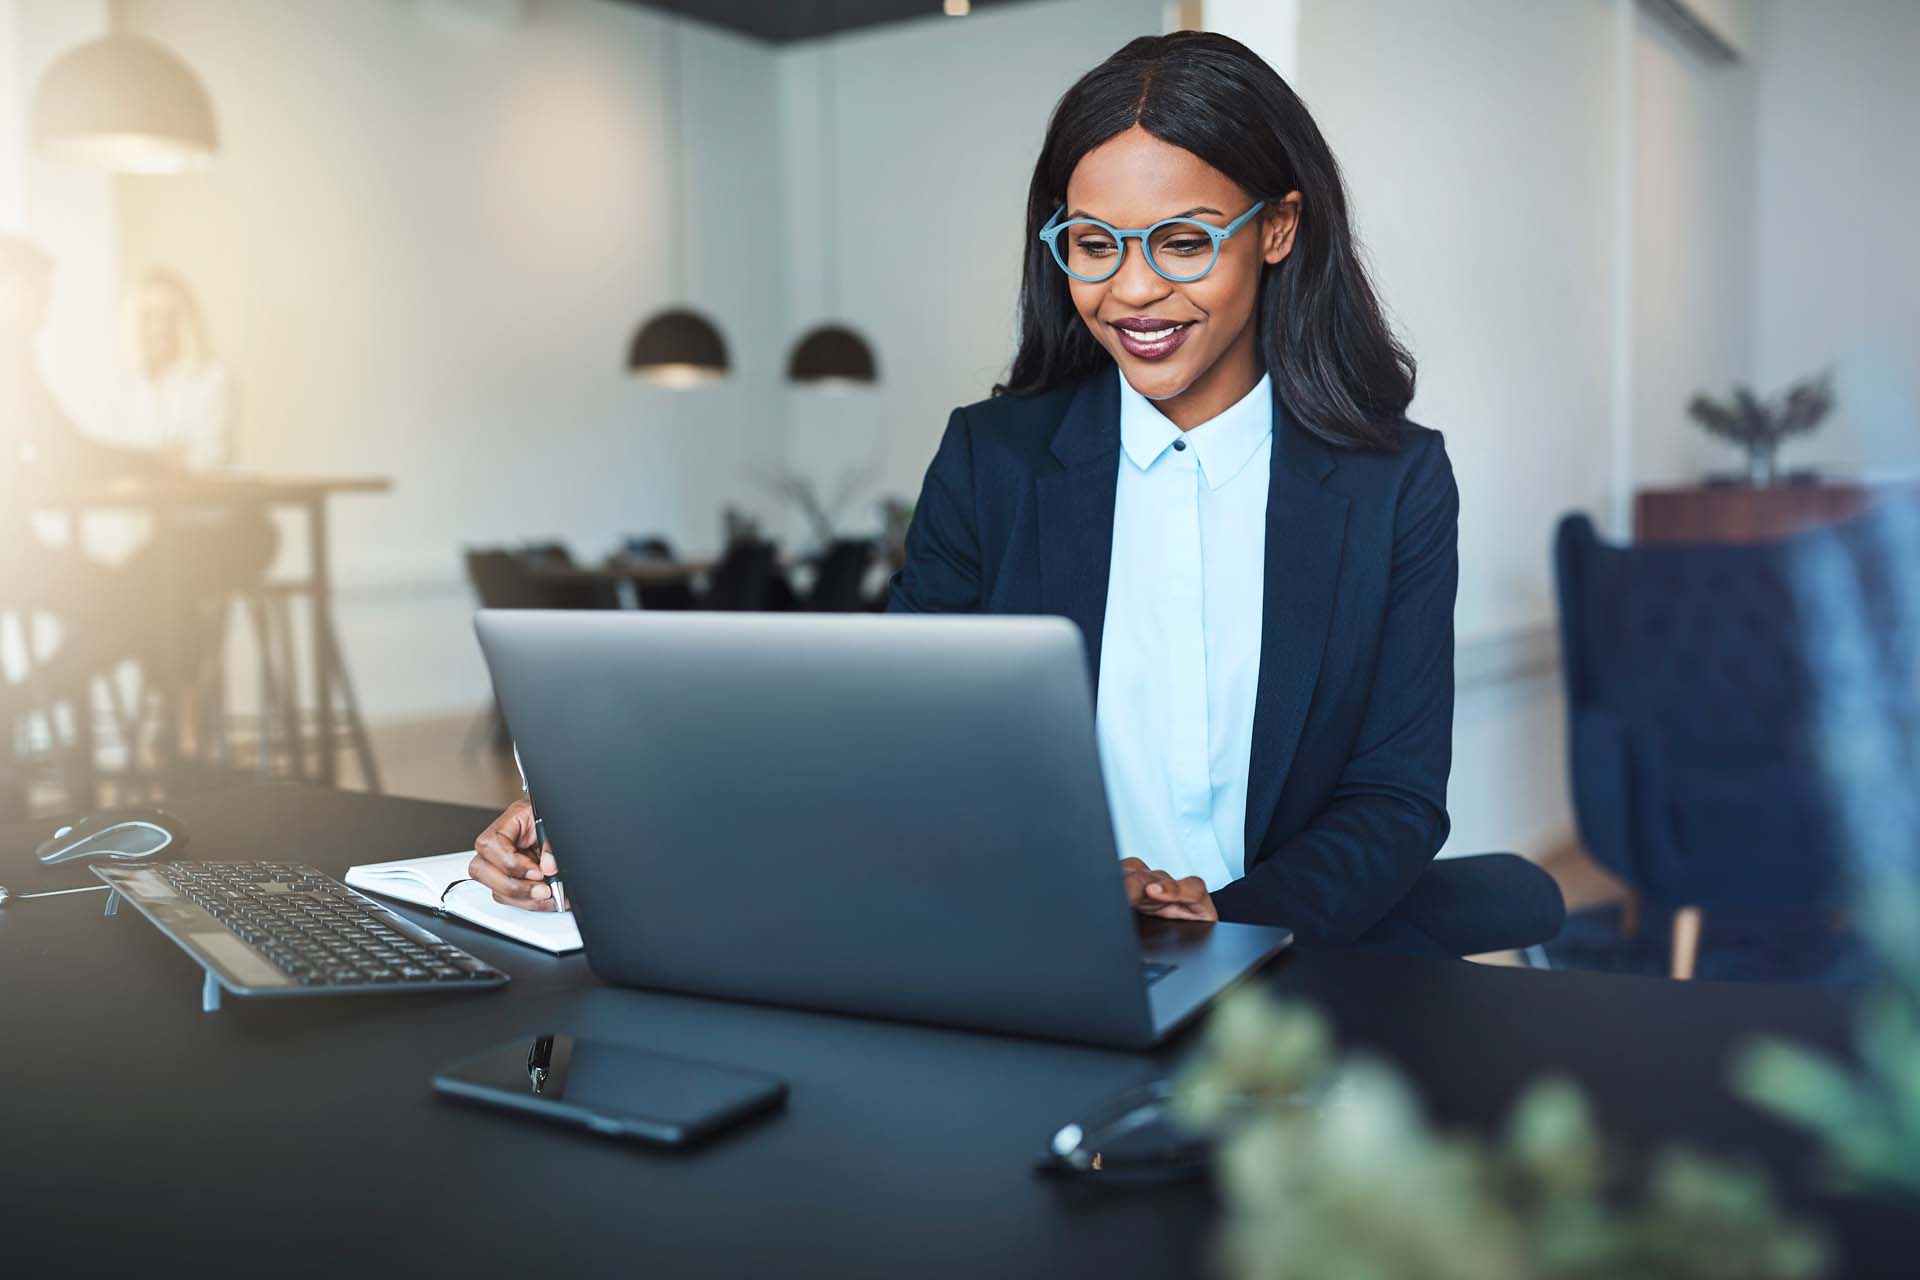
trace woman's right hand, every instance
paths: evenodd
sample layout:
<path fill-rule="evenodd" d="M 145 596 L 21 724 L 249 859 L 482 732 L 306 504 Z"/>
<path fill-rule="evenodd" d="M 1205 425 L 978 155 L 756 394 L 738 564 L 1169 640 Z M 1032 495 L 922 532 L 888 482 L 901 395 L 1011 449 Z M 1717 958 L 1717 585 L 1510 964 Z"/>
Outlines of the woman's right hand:
<path fill-rule="evenodd" d="M 538 840 L 531 804 L 525 797 L 515 801 L 476 839 L 468 874 L 490 890 L 495 902 L 529 910 L 556 910 L 552 888 L 546 881 L 557 874 L 557 864 L 549 846 L 536 847 Z"/>

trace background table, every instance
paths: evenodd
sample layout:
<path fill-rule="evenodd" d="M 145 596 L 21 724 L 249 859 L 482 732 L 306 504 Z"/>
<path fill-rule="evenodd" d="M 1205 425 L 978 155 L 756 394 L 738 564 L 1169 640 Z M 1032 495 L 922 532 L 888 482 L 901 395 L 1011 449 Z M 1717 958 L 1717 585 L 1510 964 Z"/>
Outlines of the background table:
<path fill-rule="evenodd" d="M 1215 1206 L 1199 1185 L 1119 1193 L 1038 1179 L 1029 1167 L 1046 1134 L 1089 1102 L 1162 1071 L 1194 1043 L 1191 1035 L 1149 1056 L 598 987 L 582 957 L 548 958 L 449 921 L 415 917 L 515 975 L 504 992 L 245 1002 L 199 1013 L 200 970 L 134 912 L 103 918 L 101 894 L 16 902 L 0 911 L 0 1197 L 9 1221 L 5 1271 L 297 1274 L 784 1276 L 1200 1275 Z M 1345 1038 L 1405 1066 L 1443 1123 L 1490 1130 L 1528 1079 L 1555 1069 L 1585 1084 L 1607 1129 L 1634 1152 L 1671 1139 L 1757 1155 L 1848 1243 L 1847 1275 L 1912 1276 L 1920 1228 L 1896 1207 L 1816 1197 L 1806 1142 L 1725 1096 L 1727 1051 L 1760 1027 L 1831 1045 L 1844 1041 L 1846 1010 L 1827 992 L 1510 969 L 1300 948 L 1269 970 L 1274 989 L 1319 1003 Z M 635 1012 L 658 1049 L 778 1072 L 793 1085 L 785 1112 L 694 1153 L 655 1152 L 435 1100 L 427 1081 L 449 1059 L 521 1034 L 566 1025 L 612 1001 Z M 197 858 L 298 858 L 337 874 L 350 864 L 462 848 L 490 815 L 480 810 L 275 783 L 181 800 Z M 81 878 L 26 870 L 37 829 L 0 830 L 0 879 L 18 891 Z"/>
<path fill-rule="evenodd" d="M 329 499 L 339 495 L 387 493 L 393 483 L 386 477 L 267 476 L 236 472 L 171 471 L 67 486 L 33 494 L 35 510 L 64 513 L 74 520 L 73 538 L 79 542 L 78 520 L 87 510 L 140 509 L 153 515 L 157 534 L 179 510 L 292 508 L 304 512 L 307 535 L 307 573 L 301 580 L 271 584 L 277 592 L 303 594 L 309 597 L 317 751 L 314 777 L 329 785 L 336 781 L 338 745 L 335 718 L 336 686 L 347 695 L 347 724 L 366 785 L 375 792 L 380 789 L 377 767 L 353 696 L 333 620 L 328 518 Z M 162 737 L 162 749 L 171 755 L 176 749 L 170 722 L 172 709 L 163 698 L 162 714 L 170 725 Z M 293 760 L 297 776 L 306 776 L 296 724 Z"/>

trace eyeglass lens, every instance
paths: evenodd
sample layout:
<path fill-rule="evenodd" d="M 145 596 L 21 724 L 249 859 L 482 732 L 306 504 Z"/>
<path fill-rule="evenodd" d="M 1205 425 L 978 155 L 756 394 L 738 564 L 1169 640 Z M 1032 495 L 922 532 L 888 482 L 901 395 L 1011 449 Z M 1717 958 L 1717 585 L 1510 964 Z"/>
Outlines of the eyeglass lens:
<path fill-rule="evenodd" d="M 1145 240 L 1153 263 L 1163 275 L 1182 280 L 1197 279 L 1211 269 L 1217 251 L 1212 237 L 1200 223 L 1174 221 L 1159 227 Z M 1123 261 L 1120 241 L 1106 228 L 1093 222 L 1077 221 L 1065 223 L 1055 240 L 1055 256 L 1069 273 L 1088 279 L 1100 279 L 1115 273 Z"/>

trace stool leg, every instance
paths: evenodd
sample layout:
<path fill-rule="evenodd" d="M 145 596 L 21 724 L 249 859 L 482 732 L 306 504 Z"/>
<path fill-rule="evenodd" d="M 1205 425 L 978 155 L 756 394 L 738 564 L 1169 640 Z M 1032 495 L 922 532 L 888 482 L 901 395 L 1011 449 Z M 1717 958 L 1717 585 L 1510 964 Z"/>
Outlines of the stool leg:
<path fill-rule="evenodd" d="M 246 597 L 245 608 L 254 632 L 258 676 L 258 707 L 256 715 L 256 772 L 260 778 L 270 778 L 273 772 L 272 747 L 272 726 L 277 698 L 272 667 L 272 640 L 265 602 L 258 594 Z"/>
<path fill-rule="evenodd" d="M 291 608 L 285 596 L 276 596 L 271 601 L 269 613 L 278 653 L 276 664 L 279 675 L 280 717 L 285 736 L 289 774 L 294 780 L 305 781 L 308 777 L 306 745 L 294 681 L 298 668 L 293 649 Z"/>
<path fill-rule="evenodd" d="M 1678 980 L 1689 980 L 1693 978 L 1703 926 L 1703 910 L 1698 907 L 1681 907 L 1674 912 L 1672 924 L 1671 965 L 1671 977 Z"/>
<path fill-rule="evenodd" d="M 344 718 L 367 791 L 378 794 L 382 788 L 369 735 L 360 711 L 354 686 L 345 665 L 339 641 L 329 616 L 323 623 L 326 651 L 324 658 L 330 669 L 330 683 L 339 694 Z M 333 743 L 325 743 L 322 748 L 331 752 L 334 748 Z"/>

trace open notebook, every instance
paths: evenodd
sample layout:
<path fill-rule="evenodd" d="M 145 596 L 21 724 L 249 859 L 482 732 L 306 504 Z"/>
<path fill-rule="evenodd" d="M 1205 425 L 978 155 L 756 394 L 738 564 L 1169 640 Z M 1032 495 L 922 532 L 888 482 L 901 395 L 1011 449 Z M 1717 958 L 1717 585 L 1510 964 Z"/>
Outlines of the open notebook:
<path fill-rule="evenodd" d="M 348 886 L 429 909 L 443 907 L 447 914 L 522 943 L 558 954 L 582 949 L 583 945 L 572 912 L 533 912 L 497 904 L 484 886 L 466 878 L 473 851 L 460 852 L 351 867 L 343 878 Z"/>

